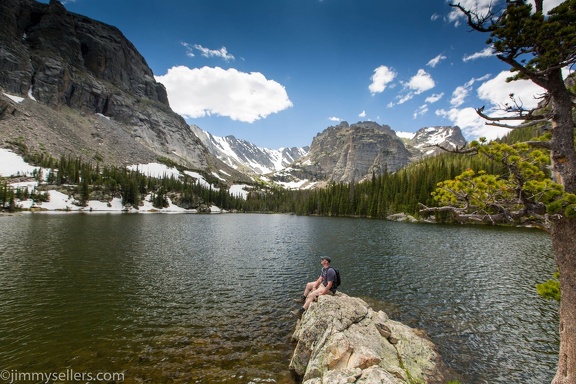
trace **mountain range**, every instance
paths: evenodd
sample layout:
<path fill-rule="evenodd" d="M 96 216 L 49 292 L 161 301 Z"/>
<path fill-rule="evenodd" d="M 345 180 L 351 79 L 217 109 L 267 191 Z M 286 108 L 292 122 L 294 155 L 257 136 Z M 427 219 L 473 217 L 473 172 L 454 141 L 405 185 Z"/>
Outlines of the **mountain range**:
<path fill-rule="evenodd" d="M 209 152 L 230 166 L 242 172 L 258 175 L 263 175 L 275 172 L 286 168 L 296 160 L 308 153 L 310 147 L 298 147 L 274 149 L 262 148 L 242 139 L 238 139 L 233 136 L 219 137 L 215 136 L 195 125 L 190 125 L 190 128 L 207 148 Z"/>
<path fill-rule="evenodd" d="M 46 4 L 31 0 L 3 0 L 0 9 L 0 147 L 46 153 L 56 157 L 67 155 L 114 165 L 146 164 L 162 160 L 179 164 L 189 169 L 215 175 L 218 179 L 233 182 L 266 181 L 293 187 L 307 187 L 328 182 L 356 182 L 384 172 L 393 172 L 422 157 L 434 155 L 440 151 L 436 144 L 447 147 L 464 145 L 465 141 L 458 127 L 423 127 L 411 139 L 401 138 L 388 126 L 369 121 L 350 124 L 343 122 L 318 133 L 309 147 L 272 149 L 260 148 L 251 143 L 233 136 L 217 137 L 186 121 L 171 109 L 164 86 L 156 81 L 144 58 L 117 28 L 67 11 L 60 2 L 53 0 Z"/>
<path fill-rule="evenodd" d="M 346 182 L 356 182 L 384 172 L 393 172 L 413 162 L 428 156 L 434 156 L 446 149 L 453 149 L 463 146 L 466 142 L 459 127 L 453 126 L 424 127 L 408 137 L 401 138 L 397 133 L 387 126 L 368 121 L 349 125 L 346 121 L 326 129 L 314 138 L 310 147 L 281 148 L 277 150 L 258 147 L 251 143 L 233 136 L 217 137 L 192 124 L 191 129 L 197 135 L 207 148 L 209 152 L 232 167 L 247 174 L 290 187 L 304 187 L 327 181 Z"/>

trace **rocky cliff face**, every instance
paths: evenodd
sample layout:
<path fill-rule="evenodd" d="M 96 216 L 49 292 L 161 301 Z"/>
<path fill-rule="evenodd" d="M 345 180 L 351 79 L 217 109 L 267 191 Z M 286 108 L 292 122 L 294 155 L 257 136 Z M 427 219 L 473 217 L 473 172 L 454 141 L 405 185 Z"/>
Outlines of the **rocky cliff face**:
<path fill-rule="evenodd" d="M 306 384 L 336 383 L 389 384 L 430 383 L 444 383 L 446 372 L 445 368 L 431 341 L 415 330 L 401 323 L 392 320 L 382 311 L 375 312 L 365 301 L 338 292 L 335 296 L 320 296 L 318 302 L 313 303 L 298 322 L 292 338 L 296 344 L 289 368 Z"/>
<path fill-rule="evenodd" d="M 136 49 L 122 34 L 117 28 L 101 23 L 79 15 L 68 13 L 62 4 L 53 0 L 47 5 L 31 0 L 4 0 L 2 7 L 2 48 L 0 80 L 8 92 L 26 94 L 30 89 L 37 100 L 54 107 L 63 103 L 77 109 L 86 109 L 107 115 L 114 107 L 113 99 L 119 91 L 132 94 L 137 98 L 158 102 L 168 106 L 167 94 L 163 86 L 155 82 L 152 72 L 143 58 Z"/>
<path fill-rule="evenodd" d="M 329 180 L 339 182 L 356 182 L 373 175 L 377 176 L 387 172 L 393 172 L 401 168 L 409 163 L 410 153 L 406 148 L 401 140 L 390 127 L 372 122 L 361 122 L 350 125 L 346 122 L 342 122 L 341 124 L 327 128 L 313 139 L 309 153 L 294 164 L 294 174 L 298 174 L 300 178 L 308 178 L 314 180 Z"/>
<path fill-rule="evenodd" d="M 222 168 L 238 177 L 236 172 L 221 163 L 211 155 L 189 128 L 184 119 L 170 109 L 165 88 L 155 80 L 145 60 L 117 28 L 66 11 L 62 4 L 54 0 L 45 5 L 32 0 L 2 0 L 0 12 L 0 86 L 5 93 L 27 97 L 26 101 L 15 105 L 4 97 L 0 109 L 0 122 L 5 140 L 19 139 L 33 149 L 41 149 L 54 155 L 69 153 L 86 157 L 97 156 L 108 163 L 145 162 L 161 157 L 166 157 L 190 167 L 203 170 Z"/>
<path fill-rule="evenodd" d="M 207 132 L 196 126 L 192 125 L 190 127 L 212 154 L 230 166 L 240 171 L 258 175 L 266 174 L 284 169 L 295 161 L 308 153 L 309 147 L 302 147 L 282 148 L 277 150 L 259 147 L 245 140 L 235 138 L 234 136 L 218 137 Z"/>

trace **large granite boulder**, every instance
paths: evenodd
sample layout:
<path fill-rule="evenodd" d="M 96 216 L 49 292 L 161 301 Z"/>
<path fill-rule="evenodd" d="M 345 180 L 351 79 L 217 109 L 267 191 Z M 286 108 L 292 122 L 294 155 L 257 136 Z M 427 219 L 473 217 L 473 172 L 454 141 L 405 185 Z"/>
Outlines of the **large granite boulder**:
<path fill-rule="evenodd" d="M 444 369 L 440 358 L 432 342 L 421 332 L 391 319 L 382 311 L 375 311 L 364 301 L 339 292 L 334 296 L 323 296 L 306 311 L 298 322 L 292 339 L 297 343 L 290 364 L 290 370 L 306 384 L 371 383 L 397 384 L 422 383 L 444 383 Z"/>

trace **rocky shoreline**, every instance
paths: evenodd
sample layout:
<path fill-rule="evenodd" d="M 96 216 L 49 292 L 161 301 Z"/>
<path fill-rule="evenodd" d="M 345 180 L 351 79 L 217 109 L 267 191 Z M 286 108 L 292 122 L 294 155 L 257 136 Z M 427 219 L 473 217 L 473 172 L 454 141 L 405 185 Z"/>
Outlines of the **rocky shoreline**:
<path fill-rule="evenodd" d="M 296 344 L 289 367 L 294 376 L 304 384 L 339 383 L 386 384 L 445 383 L 446 370 L 434 345 L 423 333 L 391 319 L 382 311 L 375 311 L 363 300 L 339 292 L 334 296 L 321 296 L 303 315 L 298 321 L 292 339 Z"/>

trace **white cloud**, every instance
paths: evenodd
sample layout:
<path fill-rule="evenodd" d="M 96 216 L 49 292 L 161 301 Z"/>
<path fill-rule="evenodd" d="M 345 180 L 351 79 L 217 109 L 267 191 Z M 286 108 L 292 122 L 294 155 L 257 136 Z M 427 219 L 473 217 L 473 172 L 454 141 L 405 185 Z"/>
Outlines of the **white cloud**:
<path fill-rule="evenodd" d="M 181 42 L 181 45 L 185 47 L 186 49 L 186 56 L 191 57 L 195 57 L 194 51 L 192 46 L 189 44 L 185 42 Z"/>
<path fill-rule="evenodd" d="M 459 86 L 453 91 L 452 96 L 450 103 L 453 107 L 458 107 L 462 105 L 466 100 L 469 95 L 473 85 L 477 82 L 487 80 L 490 76 L 489 74 L 479 78 L 473 78 L 467 82 L 463 86 Z"/>
<path fill-rule="evenodd" d="M 366 116 L 366 111 L 363 110 L 358 116 L 361 118 L 367 117 Z"/>
<path fill-rule="evenodd" d="M 398 98 L 399 100 L 397 104 L 402 104 L 412 99 L 415 95 L 413 92 L 409 92 L 409 93 L 403 96 L 398 96 Z"/>
<path fill-rule="evenodd" d="M 436 102 L 440 100 L 444 95 L 443 91 L 442 93 L 438 94 L 434 94 L 426 98 L 425 101 L 426 103 L 430 103 L 431 104 Z"/>
<path fill-rule="evenodd" d="M 450 104 L 454 107 L 458 107 L 462 105 L 465 101 L 469 94 L 469 88 L 465 86 L 459 86 L 453 91 L 452 98 Z"/>
<path fill-rule="evenodd" d="M 393 69 L 383 65 L 374 70 L 374 73 L 371 78 L 372 82 L 369 87 L 370 92 L 374 95 L 374 94 L 383 92 L 389 84 L 395 79 L 396 75 Z"/>
<path fill-rule="evenodd" d="M 407 83 L 404 83 L 404 88 L 410 89 L 407 94 L 397 96 L 398 100 L 398 104 L 403 104 L 408 101 L 413 99 L 415 96 L 434 88 L 436 84 L 430 75 L 424 69 L 420 69 L 417 74 L 413 76 Z"/>
<path fill-rule="evenodd" d="M 343 120 L 342 119 L 338 117 L 332 116 L 334 117 L 331 117 L 327 118 L 331 121 L 335 122 L 339 122 Z"/>
<path fill-rule="evenodd" d="M 410 90 L 407 94 L 398 96 L 399 100 L 397 104 L 402 104 L 410 100 L 415 96 L 420 94 L 435 87 L 435 83 L 433 79 L 427 72 L 422 69 L 420 69 L 409 81 L 408 83 L 404 83 L 404 87 Z"/>
<path fill-rule="evenodd" d="M 487 80 L 491 77 L 491 74 L 487 74 L 479 78 L 473 78 L 466 83 L 465 85 L 468 86 L 472 86 L 475 82 L 479 82 Z"/>
<path fill-rule="evenodd" d="M 210 58 L 214 57 L 223 59 L 223 60 L 227 61 L 235 60 L 234 56 L 228 52 L 226 47 L 222 47 L 215 50 L 203 47 L 203 46 L 198 44 L 192 45 L 186 42 L 181 42 L 181 45 L 186 48 L 186 55 L 190 57 L 195 57 L 195 51 L 198 51 L 203 57 Z"/>
<path fill-rule="evenodd" d="M 486 102 L 485 113 L 491 116 L 502 116 L 506 114 L 502 109 L 504 104 L 510 102 L 510 94 L 514 94 L 515 98 L 520 102 L 524 108 L 528 109 L 536 107 L 539 101 L 534 97 L 542 94 L 544 90 L 530 81 L 526 80 L 520 80 L 507 83 L 506 79 L 511 76 L 511 72 L 507 71 L 503 71 L 494 78 L 487 80 L 490 77 L 487 75 L 480 78 L 474 78 L 469 81 L 463 86 L 457 88 L 454 92 L 451 103 L 454 107 L 446 111 L 442 109 L 436 111 L 436 115 L 446 118 L 461 128 L 465 137 L 469 140 L 485 137 L 490 140 L 503 136 L 510 131 L 507 129 L 486 125 L 486 121 L 477 114 L 475 109 L 470 107 L 464 108 L 457 108 L 462 105 L 461 101 L 464 95 L 468 95 L 473 84 L 479 81 L 486 81 L 478 87 L 477 92 L 478 98 Z M 513 125 L 513 121 L 508 122 Z"/>
<path fill-rule="evenodd" d="M 416 118 L 419 116 L 422 116 L 426 114 L 429 110 L 429 105 L 427 104 L 431 104 L 435 103 L 441 99 L 444 95 L 444 93 L 439 93 L 441 94 L 434 94 L 430 96 L 425 99 L 426 104 L 424 104 L 421 106 L 414 112 L 413 117 Z"/>
<path fill-rule="evenodd" d="M 514 94 L 516 99 L 520 101 L 526 109 L 535 108 L 540 100 L 535 97 L 542 94 L 546 91 L 529 80 L 519 80 L 508 83 L 505 80 L 513 74 L 508 71 L 503 71 L 494 78 L 487 81 L 480 86 L 477 91 L 479 98 L 490 103 L 490 108 L 493 110 L 501 106 L 506 103 L 510 102 L 509 94 Z"/>
<path fill-rule="evenodd" d="M 197 50 L 201 52 L 202 56 L 209 58 L 214 57 L 221 58 L 226 61 L 234 60 L 236 58 L 231 54 L 229 54 L 226 48 L 227 47 L 221 47 L 220 49 L 214 50 L 206 48 L 198 44 L 197 44 L 193 46 Z"/>
<path fill-rule="evenodd" d="M 482 58 L 490 57 L 494 56 L 494 51 L 493 47 L 490 46 L 485 48 L 482 51 L 474 53 L 475 54 L 468 55 L 463 58 L 463 61 L 466 62 L 477 59 Z"/>
<path fill-rule="evenodd" d="M 421 106 L 414 112 L 413 117 L 415 120 L 418 116 L 422 116 L 426 114 L 429 110 L 428 106 L 429 105 L 425 104 Z"/>
<path fill-rule="evenodd" d="M 543 8 L 544 13 L 547 13 L 552 9 L 556 7 L 566 0 L 546 0 L 548 1 L 544 1 Z M 531 5 L 532 4 L 534 10 L 535 4 L 536 3 L 532 0 L 530 0 Z"/>
<path fill-rule="evenodd" d="M 439 55 L 430 60 L 426 65 L 431 67 L 434 68 L 443 60 L 445 60 L 447 57 L 441 54 L 439 54 Z"/>
<path fill-rule="evenodd" d="M 420 69 L 415 76 L 414 75 L 406 85 L 409 88 L 414 91 L 415 94 L 420 94 L 435 87 L 435 83 L 431 76 L 427 72 L 422 69 Z"/>
<path fill-rule="evenodd" d="M 258 72 L 244 73 L 232 68 L 227 70 L 217 67 L 190 68 L 183 66 L 177 66 L 169 69 L 166 75 L 156 76 L 156 80 L 166 87 L 170 104 L 174 111 L 188 118 L 197 118 L 212 115 L 226 116 L 234 120 L 250 123 L 293 106 L 284 87 L 275 81 L 266 79 L 264 75 Z"/>
<path fill-rule="evenodd" d="M 497 138 L 502 137 L 510 131 L 507 129 L 496 127 L 486 125 L 485 120 L 480 117 L 476 112 L 474 108 L 469 107 L 461 109 L 455 108 L 448 110 L 437 110 L 436 115 L 446 118 L 452 122 L 452 124 L 460 127 L 466 139 L 470 141 L 481 137 L 485 137 L 489 140 L 493 140 Z"/>

